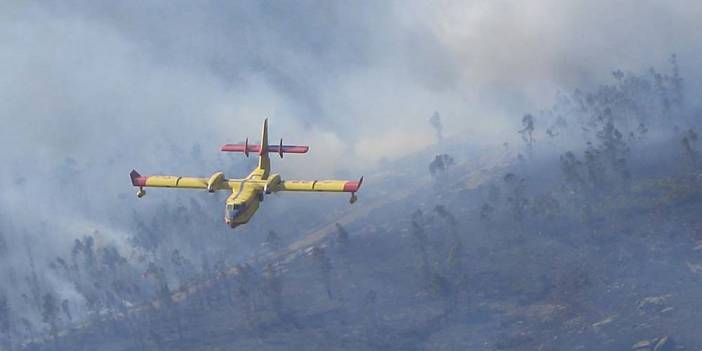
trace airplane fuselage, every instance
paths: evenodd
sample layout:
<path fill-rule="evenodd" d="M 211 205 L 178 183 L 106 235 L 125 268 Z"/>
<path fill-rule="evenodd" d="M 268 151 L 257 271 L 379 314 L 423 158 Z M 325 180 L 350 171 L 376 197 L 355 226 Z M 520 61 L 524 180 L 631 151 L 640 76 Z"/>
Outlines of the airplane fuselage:
<path fill-rule="evenodd" d="M 268 165 L 260 165 L 250 173 L 245 179 L 230 181 L 238 184 L 240 186 L 232 188 L 232 194 L 227 198 L 225 208 L 225 222 L 232 228 L 247 223 L 251 219 L 258 209 L 263 198 L 268 189 L 267 187 L 281 178 L 277 175 L 269 176 Z"/>
<path fill-rule="evenodd" d="M 247 223 L 255 213 L 259 206 L 263 196 L 263 187 L 257 182 L 247 179 L 242 179 L 237 190 L 232 191 L 232 194 L 226 199 L 225 218 L 225 222 L 233 228 L 238 225 Z"/>

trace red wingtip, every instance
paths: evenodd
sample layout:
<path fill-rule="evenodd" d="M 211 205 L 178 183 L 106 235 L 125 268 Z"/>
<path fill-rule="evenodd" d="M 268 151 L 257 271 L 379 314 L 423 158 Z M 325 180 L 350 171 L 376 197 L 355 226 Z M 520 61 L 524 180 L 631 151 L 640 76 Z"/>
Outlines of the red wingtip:
<path fill-rule="evenodd" d="M 354 193 L 358 191 L 358 190 L 361 186 L 363 181 L 363 177 L 362 177 L 357 181 L 350 181 L 345 183 L 344 186 L 343 191 L 346 192 L 350 192 Z"/>
<path fill-rule="evenodd" d="M 147 177 L 141 176 L 136 170 L 132 170 L 130 173 L 131 183 L 132 181 L 133 186 L 145 186 Z"/>

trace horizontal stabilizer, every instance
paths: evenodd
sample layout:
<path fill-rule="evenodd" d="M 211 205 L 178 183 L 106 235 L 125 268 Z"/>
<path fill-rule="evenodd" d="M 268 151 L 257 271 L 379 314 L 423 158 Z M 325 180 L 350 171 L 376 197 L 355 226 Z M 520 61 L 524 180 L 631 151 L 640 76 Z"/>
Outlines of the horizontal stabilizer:
<path fill-rule="evenodd" d="M 221 151 L 228 152 L 241 152 L 246 154 L 251 153 L 259 153 L 261 148 L 259 144 L 226 144 L 221 147 Z M 299 153 L 299 154 L 308 152 L 309 148 L 308 146 L 292 145 L 273 145 L 268 145 L 267 150 L 270 153 Z"/>

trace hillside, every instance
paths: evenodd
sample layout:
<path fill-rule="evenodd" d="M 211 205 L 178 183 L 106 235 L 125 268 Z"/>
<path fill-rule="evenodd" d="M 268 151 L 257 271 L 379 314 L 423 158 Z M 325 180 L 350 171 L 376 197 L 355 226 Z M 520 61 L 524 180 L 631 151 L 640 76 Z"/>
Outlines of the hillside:
<path fill-rule="evenodd" d="M 439 140 L 439 144 L 402 160 L 390 161 L 380 174 L 370 174 L 357 205 L 342 207 L 313 198 L 301 201 L 296 213 L 274 205 L 237 236 L 221 236 L 213 224 L 213 207 L 191 199 L 132 216 L 135 225 L 128 250 L 97 242 L 93 235 L 76 239 L 69 258 L 58 257 L 48 266 L 80 295 L 80 299 L 58 301 L 34 273 L 25 279 L 32 289 L 21 297 L 47 327 L 36 330 L 32 321 L 5 313 L 7 348 L 33 350 L 286 350 L 466 350 L 692 350 L 702 347 L 697 327 L 701 305 L 702 243 L 702 160 L 698 143 L 699 115 L 682 100 L 676 68 L 671 75 L 615 73 L 615 83 L 587 92 L 577 91 L 560 97 L 552 108 L 537 115 L 524 114 L 519 130 L 524 144 L 486 147 L 465 144 L 464 140 Z"/>
<path fill-rule="evenodd" d="M 421 349 L 444 350 L 475 349 L 498 350 L 627 349 L 638 342 L 658 343 L 659 337 L 693 349 L 702 342 L 694 326 L 702 286 L 692 283 L 702 273 L 697 234 L 702 224 L 699 220 L 701 181 L 660 178 L 639 180 L 631 185 L 633 191 L 624 199 L 607 199 L 596 213 L 587 227 L 578 218 L 533 218 L 520 225 L 481 218 L 481 205 L 492 184 L 503 184 L 510 169 L 490 168 L 491 178 L 477 185 L 470 177 L 456 178 L 457 184 L 470 184 L 474 186 L 434 197 L 431 185 L 386 202 L 365 204 L 338 220 L 341 226 L 325 227 L 303 239 L 214 278 L 186 297 L 177 294 L 173 304 L 135 313 L 127 320 L 104 321 L 57 340 L 60 348 L 77 349 L 78 345 L 94 345 L 102 350 L 157 349 L 171 350 L 290 349 L 314 350 Z M 660 182 L 686 187 L 682 193 L 668 192 Z M 432 199 L 418 206 L 416 198 Z M 664 191 L 652 194 L 650 186 Z"/>

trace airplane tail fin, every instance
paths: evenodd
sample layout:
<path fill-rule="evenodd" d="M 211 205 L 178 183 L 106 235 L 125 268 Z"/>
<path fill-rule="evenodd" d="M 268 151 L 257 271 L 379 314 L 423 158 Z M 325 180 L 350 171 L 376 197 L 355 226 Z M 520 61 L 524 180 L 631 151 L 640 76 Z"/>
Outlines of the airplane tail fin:
<path fill-rule="evenodd" d="M 268 139 L 268 127 L 267 118 L 265 118 L 263 123 L 261 140 L 261 144 L 259 150 L 259 155 L 262 156 L 266 155 L 267 157 Z"/>
<path fill-rule="evenodd" d="M 268 155 L 268 119 L 266 118 L 263 123 L 261 139 L 261 142 L 259 150 L 259 158 L 258 167 L 264 170 L 266 178 L 270 170 L 270 159 Z"/>

